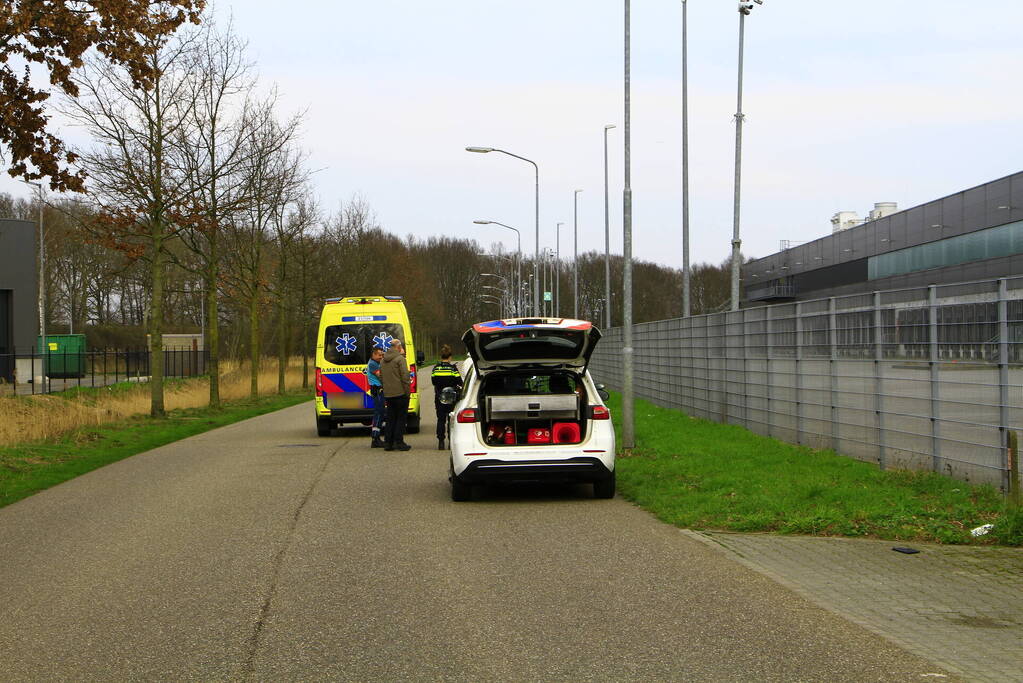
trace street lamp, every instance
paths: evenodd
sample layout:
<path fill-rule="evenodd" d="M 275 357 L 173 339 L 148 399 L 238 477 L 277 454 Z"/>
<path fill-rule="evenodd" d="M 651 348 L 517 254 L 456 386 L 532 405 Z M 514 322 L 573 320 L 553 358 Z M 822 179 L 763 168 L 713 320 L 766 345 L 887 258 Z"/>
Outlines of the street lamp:
<path fill-rule="evenodd" d="M 551 317 L 555 317 L 554 309 L 555 269 L 556 262 L 555 259 L 555 250 L 547 247 L 545 250 L 547 265 L 547 274 L 548 288 L 544 291 L 550 295 L 550 299 L 546 302 L 545 309 L 545 313 Z"/>
<path fill-rule="evenodd" d="M 560 227 L 565 224 L 559 221 L 556 225 L 556 265 L 555 288 L 555 317 L 561 317 L 560 300 Z"/>
<path fill-rule="evenodd" d="M 578 194 L 584 190 L 576 189 L 573 196 L 574 204 L 574 244 L 573 267 L 573 295 L 574 299 L 573 318 L 578 320 L 578 219 L 578 203 L 577 205 Z"/>
<path fill-rule="evenodd" d="M 755 4 L 763 4 L 763 0 L 739 0 L 738 6 L 739 18 L 738 78 L 737 85 L 737 111 L 735 115 L 736 129 L 734 195 L 733 218 L 732 258 L 731 269 L 731 310 L 739 310 L 739 284 L 741 251 L 740 228 L 740 202 L 742 125 L 744 120 L 742 112 L 742 79 L 743 69 L 744 23 L 745 18 L 752 10 Z"/>
<path fill-rule="evenodd" d="M 503 303 L 500 299 L 491 295 L 487 294 L 479 294 L 478 297 L 486 303 L 492 303 L 498 305 L 498 318 L 504 318 Z"/>
<path fill-rule="evenodd" d="M 608 191 L 608 131 L 617 127 L 613 124 L 606 124 L 604 128 L 604 171 L 605 237 L 605 302 L 609 300 L 610 294 L 610 281 L 609 214 Z M 610 312 L 609 307 L 605 305 L 604 316 L 604 323 L 605 329 L 610 328 Z"/>
<path fill-rule="evenodd" d="M 521 283 L 521 258 L 522 254 L 521 247 L 521 232 L 516 228 L 496 221 L 486 220 L 480 220 L 478 219 L 473 221 L 474 224 L 483 225 L 497 225 L 515 231 L 517 238 L 517 261 L 515 265 L 515 274 Z M 516 312 L 521 313 L 522 308 L 521 293 L 516 299 Z"/>
<path fill-rule="evenodd" d="M 465 148 L 467 152 L 482 153 L 498 152 L 518 159 L 533 165 L 535 172 L 535 248 L 533 268 L 534 276 L 537 272 L 539 256 L 539 177 L 538 166 L 534 161 L 507 151 L 490 147 L 469 146 Z M 534 278 L 534 285 L 533 289 L 535 314 L 539 315 L 540 311 L 539 298 L 539 278 Z"/>

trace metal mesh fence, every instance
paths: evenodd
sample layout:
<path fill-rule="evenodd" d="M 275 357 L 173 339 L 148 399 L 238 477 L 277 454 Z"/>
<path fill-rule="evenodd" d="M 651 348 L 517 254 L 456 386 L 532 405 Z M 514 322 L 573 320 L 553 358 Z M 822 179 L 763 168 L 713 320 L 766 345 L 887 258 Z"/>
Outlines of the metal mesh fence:
<path fill-rule="evenodd" d="M 961 479 L 1006 488 L 1009 474 L 1008 431 L 1023 429 L 1023 277 L 945 285 L 791 303 L 639 324 L 634 329 L 635 395 L 690 415 L 741 426 L 767 436 L 878 463 L 881 468 L 928 469 Z M 596 380 L 621 389 L 622 328 L 607 330 L 589 366 Z"/>
<path fill-rule="evenodd" d="M 150 377 L 152 354 L 148 349 L 108 349 L 88 351 L 55 351 L 43 352 L 33 349 L 26 353 L 16 352 L 0 354 L 0 395 L 51 393 L 79 387 L 105 386 L 126 381 L 140 381 Z M 206 374 L 207 352 L 196 349 L 164 349 L 163 353 L 164 377 L 192 377 Z"/>

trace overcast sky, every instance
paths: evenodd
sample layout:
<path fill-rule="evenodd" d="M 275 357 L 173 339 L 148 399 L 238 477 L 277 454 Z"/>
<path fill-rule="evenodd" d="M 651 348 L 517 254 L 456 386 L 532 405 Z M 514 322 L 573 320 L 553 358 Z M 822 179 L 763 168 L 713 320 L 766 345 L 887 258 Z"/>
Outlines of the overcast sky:
<path fill-rule="evenodd" d="M 277 0 L 219 0 L 218 14 L 233 13 L 238 32 L 248 39 L 264 83 L 277 82 L 285 111 L 307 110 L 303 143 L 310 150 L 318 197 L 328 211 L 356 192 L 368 199 L 384 228 L 399 234 L 477 236 L 484 244 L 500 239 L 513 248 L 515 235 L 498 227 L 472 225 L 473 218 L 497 220 L 522 229 L 524 251 L 533 251 L 533 167 L 507 156 L 466 153 L 465 145 L 496 146 L 537 161 L 540 168 L 541 247 L 553 246 L 555 222 L 562 221 L 562 255 L 572 251 L 573 190 L 580 187 L 579 250 L 603 249 L 603 126 L 611 122 L 610 157 L 612 251 L 621 252 L 623 153 L 623 2 L 619 0 L 450 0 L 446 2 L 304 0 L 283 5 Z M 758 257 L 777 251 L 779 239 L 810 240 L 830 232 L 830 217 L 840 209 L 866 213 L 876 201 L 896 201 L 902 209 L 1018 171 L 1023 167 L 1023 88 L 1020 83 L 1022 3 L 988 0 L 910 2 L 906 0 L 767 0 L 746 19 L 742 225 L 743 253 Z M 681 266 L 681 1 L 632 1 L 632 177 L 636 257 Z M 738 16 L 735 0 L 689 0 L 689 80 L 692 260 L 719 262 L 729 254 L 731 240 Z M 26 187 L 5 179 L 0 190 L 24 195 Z"/>

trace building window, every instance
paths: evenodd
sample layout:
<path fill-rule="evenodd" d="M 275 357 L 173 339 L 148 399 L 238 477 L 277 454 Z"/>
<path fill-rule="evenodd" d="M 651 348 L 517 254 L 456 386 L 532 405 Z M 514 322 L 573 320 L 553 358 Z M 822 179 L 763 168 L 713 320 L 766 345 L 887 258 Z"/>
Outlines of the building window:
<path fill-rule="evenodd" d="M 1007 224 L 875 256 L 868 259 L 868 279 L 873 280 L 912 272 L 1023 253 L 1023 220 Z"/>

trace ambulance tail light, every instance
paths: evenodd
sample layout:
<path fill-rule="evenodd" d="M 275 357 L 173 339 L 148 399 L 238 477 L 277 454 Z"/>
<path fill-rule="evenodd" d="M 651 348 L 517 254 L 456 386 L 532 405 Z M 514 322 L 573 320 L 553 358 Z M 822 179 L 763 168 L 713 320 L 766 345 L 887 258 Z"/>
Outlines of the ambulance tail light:
<path fill-rule="evenodd" d="M 322 371 L 318 366 L 315 370 L 315 393 L 317 397 L 321 397 L 323 393 L 322 382 Z"/>
<path fill-rule="evenodd" d="M 477 420 L 476 410 L 473 408 L 466 408 L 461 410 L 457 413 L 456 420 L 459 423 L 475 423 Z"/>
<path fill-rule="evenodd" d="M 417 375 L 417 369 L 415 364 L 411 364 L 410 369 L 410 393 L 417 393 L 418 378 Z"/>
<path fill-rule="evenodd" d="M 592 406 L 592 420 L 610 420 L 610 414 L 609 410 L 604 406 Z"/>

